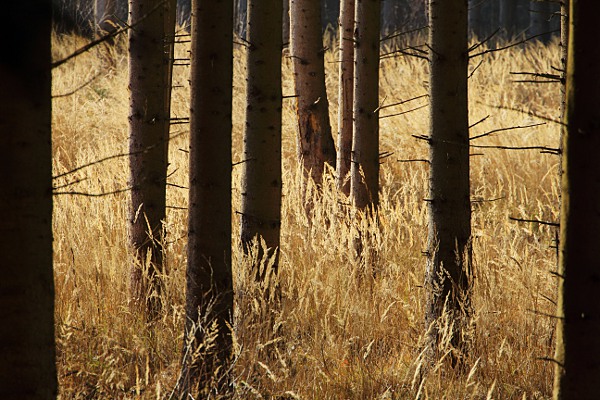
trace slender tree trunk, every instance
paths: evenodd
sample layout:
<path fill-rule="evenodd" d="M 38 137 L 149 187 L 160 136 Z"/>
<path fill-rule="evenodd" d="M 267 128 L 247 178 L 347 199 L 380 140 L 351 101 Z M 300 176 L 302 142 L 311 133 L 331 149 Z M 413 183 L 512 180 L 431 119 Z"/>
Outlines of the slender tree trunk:
<path fill-rule="evenodd" d="M 457 352 L 453 355 L 456 362 L 463 348 L 463 334 L 470 311 L 470 302 L 469 298 L 471 262 L 471 222 L 469 164 L 469 143 L 467 77 L 468 58 L 467 49 L 467 0 L 448 0 L 444 1 L 430 0 L 430 98 L 431 115 L 430 138 L 430 180 L 428 258 L 426 274 L 428 300 L 426 320 L 433 353 L 437 354 L 440 343 L 440 329 L 452 329 L 451 344 Z M 440 327 L 445 312 L 452 326 Z"/>
<path fill-rule="evenodd" d="M 155 318 L 161 309 L 160 296 L 161 292 L 160 281 L 163 270 L 163 222 L 165 218 L 165 207 L 167 156 L 169 133 L 169 99 L 170 84 L 169 80 L 171 64 L 171 49 L 174 33 L 166 32 L 165 28 L 174 18 L 171 2 L 160 0 L 130 0 L 130 25 L 136 25 L 129 32 L 130 75 L 129 79 L 130 97 L 130 183 L 131 187 L 130 230 L 130 239 L 136 256 L 131 271 L 131 289 L 133 302 L 144 309 L 150 319 Z"/>
<path fill-rule="evenodd" d="M 600 340 L 600 303 L 596 301 L 600 288 L 600 259 L 597 245 L 600 241 L 600 215 L 597 208 L 600 203 L 600 164 L 596 161 L 600 147 L 600 82 L 597 78 L 597 68 L 600 63 L 600 49 L 597 45 L 600 35 L 597 26 L 597 4 L 589 1 L 570 0 L 570 15 L 567 72 L 567 104 L 563 130 L 563 150 L 562 200 L 560 232 L 559 271 L 559 286 L 554 396 L 556 400 L 591 399 L 598 397 L 600 378 Z"/>
<path fill-rule="evenodd" d="M 231 358 L 232 340 L 230 328 L 233 324 L 233 289 L 231 263 L 231 172 L 232 86 L 233 38 L 233 0 L 194 0 L 192 18 L 190 140 L 190 163 L 187 285 L 186 296 L 186 317 L 182 382 L 183 392 L 191 394 L 193 386 L 200 388 L 200 397 L 206 398 L 210 393 L 201 391 L 208 388 L 215 388 L 221 396 L 230 390 L 228 376 Z M 210 330 L 212 322 L 216 322 L 217 335 L 213 350 L 206 351 L 207 339 L 211 334 Z"/>
<path fill-rule="evenodd" d="M 331 133 L 331 129 L 329 117 L 329 107 L 325 83 L 324 54 L 323 38 L 320 24 L 321 18 L 321 8 L 319 0 L 290 0 L 290 13 L 291 21 L 290 25 L 291 49 L 294 73 L 295 92 L 297 96 L 298 145 L 298 156 L 304 168 L 305 176 L 310 176 L 315 183 L 321 184 L 325 163 L 335 166 L 335 147 Z"/>
<path fill-rule="evenodd" d="M 263 256 L 274 257 L 274 272 L 277 272 L 278 265 L 277 260 L 280 241 L 280 216 L 282 188 L 281 173 L 281 111 L 282 103 L 281 80 L 281 62 L 282 44 L 281 35 L 277 33 L 282 31 L 282 23 L 283 5 L 281 0 L 249 0 L 248 35 L 249 46 L 247 56 L 247 106 L 245 119 L 244 144 L 244 155 L 242 187 L 241 241 L 246 251 L 250 250 L 253 240 L 260 238 L 264 241 L 269 253 L 263 255 L 259 244 L 259 263 Z M 256 269 L 257 279 L 261 280 L 265 278 L 265 273 L 257 264 Z"/>
<path fill-rule="evenodd" d="M 338 112 L 337 158 L 336 163 L 337 188 L 347 196 L 350 196 L 350 181 L 349 176 L 351 168 L 353 120 L 354 66 L 354 42 L 355 4 L 355 0 L 341 0 L 341 6 L 339 24 L 339 83 Z"/>
<path fill-rule="evenodd" d="M 55 362 L 54 317 L 54 295 L 52 231 L 51 66 L 51 20 L 52 14 L 50 1 L 33 0 L 4 3 L 2 8 L 8 17 L 0 26 L 0 33 L 5 42 L 5 47 L 0 59 L 0 147 L 4 153 L 0 160 L 0 211 L 2 215 L 0 230 L 1 277 L 0 284 L 0 398 L 9 400 L 54 399 L 57 394 L 57 380 Z M 26 29 L 22 28 L 25 20 L 28 24 Z"/>
<path fill-rule="evenodd" d="M 356 0 L 355 14 L 356 18 L 355 42 L 354 101 L 353 107 L 354 121 L 352 148 L 351 183 L 351 195 L 355 206 L 360 209 L 378 206 L 379 198 L 379 114 L 378 110 L 379 104 L 378 94 L 379 76 L 380 0 Z"/>

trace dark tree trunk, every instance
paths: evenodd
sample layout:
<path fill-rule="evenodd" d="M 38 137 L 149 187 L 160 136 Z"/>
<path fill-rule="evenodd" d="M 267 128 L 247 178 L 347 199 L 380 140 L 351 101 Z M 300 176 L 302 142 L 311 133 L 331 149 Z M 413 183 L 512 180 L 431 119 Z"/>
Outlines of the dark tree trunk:
<path fill-rule="evenodd" d="M 551 31 L 553 30 L 551 21 L 553 16 L 552 7 L 552 3 L 545 1 L 530 1 L 530 25 L 529 36 L 536 36 L 539 41 L 546 43 L 550 41 L 552 37 Z"/>
<path fill-rule="evenodd" d="M 165 209 L 166 182 L 170 113 L 170 75 L 172 47 L 174 32 L 167 32 L 165 27 L 173 25 L 167 21 L 174 21 L 173 2 L 165 2 L 161 0 L 131 0 L 130 25 L 135 25 L 135 29 L 129 30 L 130 116 L 130 176 L 131 194 L 130 223 L 130 238 L 135 254 L 135 258 L 131 272 L 131 285 L 132 301 L 146 312 L 149 319 L 155 318 L 161 310 L 161 276 L 163 272 L 163 222 L 166 216 Z"/>
<path fill-rule="evenodd" d="M 182 382 L 183 391 L 191 394 L 193 387 L 212 388 L 222 396 L 230 391 L 228 376 L 231 358 L 232 340 L 230 328 L 233 324 L 233 289 L 231 263 L 231 160 L 233 29 L 233 0 L 194 0 L 193 5 L 191 60 L 190 156 L 188 245 L 186 305 L 186 317 Z M 217 336 L 214 350 L 206 351 L 205 346 L 212 322 L 216 322 Z M 207 397 L 208 393 L 200 392 L 201 397 Z"/>
<path fill-rule="evenodd" d="M 55 361 L 53 254 L 52 241 L 51 64 L 51 1 L 32 0 L 9 2 L 2 5 L 7 17 L 0 26 L 0 34 L 5 42 L 0 61 L 0 147 L 4 153 L 0 160 L 0 210 L 2 217 L 0 228 L 1 279 L 0 286 L 0 398 L 8 400 L 55 399 L 57 394 L 57 381 Z"/>
<path fill-rule="evenodd" d="M 600 317 L 600 303 L 597 299 L 600 288 L 600 260 L 598 249 L 600 238 L 600 214 L 597 209 L 600 202 L 600 164 L 596 161 L 600 150 L 600 83 L 597 75 L 600 62 L 600 49 L 597 45 L 600 35 L 597 25 L 597 3 L 588 1 L 570 0 L 570 15 L 567 72 L 567 103 L 563 129 L 563 172 L 561 181 L 562 201 L 560 228 L 559 269 L 557 276 L 559 280 L 555 366 L 554 400 L 592 399 L 598 397 L 600 378 Z"/>
<path fill-rule="evenodd" d="M 320 184 L 326 163 L 335 168 L 335 147 L 331 133 L 331 129 L 329 117 L 329 106 L 325 83 L 324 52 L 323 39 L 320 24 L 320 6 L 318 1 L 312 0 L 290 0 L 291 30 L 291 53 L 293 62 L 295 91 L 297 98 L 298 144 L 298 157 L 304 169 L 305 176 L 310 176 L 315 183 Z"/>
<path fill-rule="evenodd" d="M 282 43 L 281 37 L 283 8 L 281 0 L 249 0 L 248 31 L 249 48 L 247 55 L 247 106 L 245 120 L 242 190 L 241 241 L 246 252 L 250 250 L 253 241 L 258 238 L 264 240 L 269 254 L 262 254 L 259 243 L 259 262 L 264 257 L 274 257 L 273 273 L 277 271 L 280 240 L 282 180 L 281 159 L 281 112 L 282 106 L 281 71 Z M 257 278 L 262 281 L 265 277 L 265 271 L 261 271 L 260 265 L 255 265 Z"/>
<path fill-rule="evenodd" d="M 448 0 L 444 1 L 430 0 L 430 105 L 431 109 L 430 144 L 430 169 L 428 260 L 426 274 L 426 281 L 428 298 L 426 314 L 426 322 L 433 354 L 449 349 L 440 349 L 440 329 L 451 329 L 452 359 L 457 362 L 464 348 L 463 334 L 471 311 L 469 298 L 471 261 L 471 221 L 469 163 L 469 137 L 467 83 L 468 64 L 467 43 L 467 0 Z M 442 327 L 444 312 L 448 315 L 449 326 Z"/>
<path fill-rule="evenodd" d="M 379 82 L 380 7 L 380 0 L 356 0 L 355 58 L 354 85 L 354 98 L 353 113 L 355 119 L 353 133 L 351 174 L 351 192 L 354 205 L 360 209 L 379 206 L 379 114 L 378 110 L 379 104 L 378 92 Z"/>
<path fill-rule="evenodd" d="M 338 189 L 348 197 L 350 194 L 350 178 L 352 150 L 354 86 L 354 42 L 355 4 L 355 0 L 342 0 L 340 14 L 339 33 L 339 85 L 338 108 L 338 126 L 336 167 L 337 185 Z"/>
<path fill-rule="evenodd" d="M 502 0 L 499 5 L 499 19 L 501 30 L 504 35 L 505 39 L 509 40 L 517 34 L 517 0 Z"/>

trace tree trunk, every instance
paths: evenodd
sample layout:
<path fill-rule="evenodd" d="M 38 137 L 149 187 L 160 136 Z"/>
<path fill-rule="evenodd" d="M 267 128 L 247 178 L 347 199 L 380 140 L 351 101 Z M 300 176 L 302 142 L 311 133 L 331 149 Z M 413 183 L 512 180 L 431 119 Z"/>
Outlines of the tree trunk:
<path fill-rule="evenodd" d="M 298 145 L 298 157 L 304 168 L 305 176 L 310 176 L 315 183 L 321 184 L 325 162 L 335 167 L 335 147 L 331 133 L 331 128 L 329 118 L 329 107 L 325 83 L 324 54 L 323 38 L 320 25 L 321 15 L 320 2 L 316 0 L 290 0 L 290 13 L 291 21 L 290 25 L 291 49 L 294 73 L 295 92 L 297 96 Z"/>
<path fill-rule="evenodd" d="M 381 0 L 382 16 L 382 26 L 381 26 L 383 35 L 386 36 L 390 35 L 394 33 L 398 30 L 402 23 L 402 16 L 400 8 L 400 1 L 396 0 Z"/>
<path fill-rule="evenodd" d="M 380 4 L 380 0 L 356 0 L 355 14 L 356 18 L 355 43 L 354 102 L 353 106 L 354 122 L 352 146 L 351 181 L 351 195 L 355 206 L 360 209 L 364 209 L 370 206 L 377 208 L 379 200 L 379 126 L 378 113 L 379 101 L 378 97 L 379 75 Z"/>
<path fill-rule="evenodd" d="M 474 35 L 477 39 L 482 40 L 485 38 L 485 33 L 484 14 L 485 0 L 468 0 L 468 30 L 470 34 Z"/>
<path fill-rule="evenodd" d="M 129 30 L 130 75 L 129 79 L 130 97 L 130 183 L 131 187 L 130 230 L 130 239 L 136 256 L 131 271 L 131 289 L 133 302 L 146 311 L 149 319 L 155 318 L 161 310 L 160 293 L 160 277 L 163 272 L 163 222 L 165 218 L 165 207 L 167 155 L 169 136 L 169 106 L 170 76 L 172 45 L 174 33 L 166 32 L 167 21 L 175 20 L 171 3 L 160 0 L 131 0 L 130 25 L 135 25 L 135 29 Z"/>
<path fill-rule="evenodd" d="M 551 3 L 544 1 L 530 1 L 530 36 L 537 36 L 537 40 L 545 43 L 549 42 L 552 36 L 551 31 L 552 29 L 550 21 L 552 16 Z"/>
<path fill-rule="evenodd" d="M 517 33 L 517 0 L 502 0 L 499 5 L 499 23 L 501 30 L 504 34 L 505 39 L 509 40 L 514 37 Z"/>
<path fill-rule="evenodd" d="M 440 344 L 440 329 L 452 329 L 451 344 L 454 348 L 453 359 L 457 362 L 463 347 L 463 335 L 470 312 L 469 298 L 471 262 L 471 222 L 469 164 L 469 141 L 467 79 L 468 56 L 467 51 L 467 0 L 452 0 L 442 1 L 430 0 L 430 88 L 431 123 L 430 128 L 430 176 L 428 258 L 426 276 L 428 299 L 426 321 L 433 353 L 438 354 Z M 445 312 L 449 318 L 450 326 L 440 326 Z"/>
<path fill-rule="evenodd" d="M 233 311 L 233 289 L 231 263 L 231 170 L 232 166 L 231 149 L 232 110 L 233 6 L 232 0 L 194 0 L 192 18 L 190 140 L 189 211 L 186 310 L 182 389 L 187 396 L 195 385 L 201 389 L 216 388 L 221 396 L 230 390 L 228 375 L 230 364 L 232 345 L 231 331 Z M 217 335 L 214 351 L 205 351 L 212 322 L 217 322 Z M 197 359 L 191 356 L 199 353 Z M 202 398 L 209 395 L 202 392 Z"/>
<path fill-rule="evenodd" d="M 281 70 L 282 38 L 280 34 L 275 34 L 282 31 L 282 23 L 283 5 L 281 0 L 249 0 L 248 33 L 249 46 L 247 56 L 247 104 L 244 137 L 244 156 L 242 186 L 241 239 L 246 252 L 250 251 L 252 243 L 257 238 L 264 240 L 269 253 L 263 254 L 259 243 L 259 262 L 264 257 L 274 257 L 273 272 L 277 272 L 278 249 L 280 244 L 280 216 L 282 188 L 281 167 L 281 109 L 282 105 Z M 262 280 L 266 277 L 257 264 L 256 271 L 257 279 Z"/>
<path fill-rule="evenodd" d="M 597 253 L 600 240 L 600 215 L 597 210 L 600 199 L 600 164 L 596 161 L 600 147 L 600 107 L 600 82 L 597 78 L 597 67 L 600 63 L 600 49 L 597 45 L 600 35 L 597 26 L 597 4 L 589 1 L 570 0 L 570 15 L 567 72 L 567 104 L 563 130 L 563 149 L 562 202 L 560 228 L 559 279 L 554 399 L 566 400 L 596 398 L 599 392 L 600 368 L 598 361 L 600 354 L 600 303 L 596 301 L 600 288 L 600 258 Z"/>
<path fill-rule="evenodd" d="M 354 40 L 353 40 L 355 17 L 355 0 L 342 0 L 341 5 L 339 24 L 339 85 L 338 108 L 338 126 L 336 167 L 337 185 L 338 189 L 348 197 L 350 194 L 350 183 L 349 176 L 351 167 L 353 120 L 354 66 Z"/>
<path fill-rule="evenodd" d="M 34 0 L 4 3 L 2 8 L 8 17 L 0 27 L 0 32 L 6 47 L 0 61 L 0 147 L 4 153 L 0 160 L 0 210 L 2 217 L 0 228 L 1 279 L 0 284 L 0 352 L 2 359 L 0 363 L 0 398 L 9 400 L 54 399 L 57 394 L 57 381 L 55 361 L 54 314 L 54 294 L 52 232 L 51 75 L 51 1 Z M 24 20 L 28 25 L 24 30 Z"/>

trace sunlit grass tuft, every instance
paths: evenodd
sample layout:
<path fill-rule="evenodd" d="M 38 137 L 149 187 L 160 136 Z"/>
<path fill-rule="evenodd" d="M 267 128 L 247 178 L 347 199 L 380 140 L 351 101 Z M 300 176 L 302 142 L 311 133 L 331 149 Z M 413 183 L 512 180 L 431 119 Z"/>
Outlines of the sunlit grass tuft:
<path fill-rule="evenodd" d="M 428 107 L 381 120 L 381 152 L 393 153 L 382 162 L 379 225 L 356 219 L 345 198 L 336 192 L 332 176 L 326 176 L 322 197 L 315 198 L 310 220 L 305 213 L 300 176 L 296 160 L 294 102 L 286 98 L 283 115 L 284 192 L 282 216 L 282 241 L 279 282 L 283 295 L 280 312 L 266 319 L 264 312 L 270 308 L 249 272 L 250 263 L 239 250 L 238 217 L 233 213 L 236 320 L 234 328 L 236 348 L 234 381 L 238 398 L 377 399 L 543 399 L 551 396 L 552 364 L 541 359 L 553 353 L 554 312 L 555 282 L 550 272 L 555 271 L 554 228 L 509 220 L 509 216 L 555 222 L 558 218 L 558 156 L 531 150 L 472 149 L 473 236 L 475 276 L 473 299 L 476 322 L 472 350 L 462 370 L 450 370 L 443 363 L 425 368 L 423 353 L 425 294 L 423 288 L 427 226 L 426 209 L 428 166 L 420 160 L 428 158 L 427 144 L 412 136 L 428 134 Z M 54 235 L 58 361 L 61 398 L 167 398 L 177 382 L 183 342 L 187 198 L 188 134 L 186 125 L 176 125 L 171 131 L 169 179 L 166 228 L 165 314 L 149 326 L 143 317 L 131 313 L 128 301 L 128 277 L 132 256 L 127 240 L 128 192 L 96 197 L 68 194 L 55 195 Z M 53 94 L 65 94 L 91 80 L 74 94 L 55 98 L 53 105 L 54 175 L 58 175 L 101 158 L 127 152 L 128 123 L 127 65 L 124 39 L 114 47 L 100 47 L 54 70 Z M 559 111 L 558 85 L 514 83 L 513 71 L 546 72 L 559 65 L 559 49 L 555 43 L 547 47 L 535 44 L 485 56 L 470 80 L 471 123 L 490 117 L 472 129 L 472 136 L 499 128 L 545 122 L 513 108 L 556 119 Z M 382 61 L 381 96 L 383 106 L 427 94 L 427 64 L 420 59 L 400 57 Z M 118 157 L 56 179 L 57 191 L 97 194 L 119 191 L 128 187 L 127 157 Z M 478 145 L 558 147 L 558 126 L 550 123 L 540 126 L 508 131 L 473 140 Z M 241 161 L 245 90 L 243 49 L 235 50 L 233 162 Z M 173 109 L 175 118 L 188 115 L 188 67 L 176 67 Z M 376 250 L 376 262 L 366 271 L 353 255 L 353 240 L 359 230 L 368 231 L 368 246 Z M 333 131 L 336 130 L 337 65 L 333 53 L 326 54 Z M 72 37 L 54 38 L 54 58 L 62 58 L 85 41 Z M 383 110 L 382 117 L 427 104 L 426 97 Z M 234 167 L 234 211 L 240 209 L 240 166 Z M 290 62 L 286 59 L 284 70 L 284 95 L 292 94 Z M 178 58 L 186 57 L 187 48 L 180 46 Z"/>

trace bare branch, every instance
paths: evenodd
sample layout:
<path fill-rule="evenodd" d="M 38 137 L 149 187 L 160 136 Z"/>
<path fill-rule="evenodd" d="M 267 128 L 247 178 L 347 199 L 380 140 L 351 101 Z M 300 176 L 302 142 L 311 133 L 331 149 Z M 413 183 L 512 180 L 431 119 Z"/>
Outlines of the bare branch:
<path fill-rule="evenodd" d="M 118 189 L 110 192 L 100 193 L 93 193 L 74 191 L 58 192 L 60 191 L 53 191 L 52 195 L 70 195 L 74 196 L 93 197 L 103 197 L 117 194 L 126 192 L 132 190 L 132 187 L 126 187 L 128 188 Z"/>
<path fill-rule="evenodd" d="M 380 116 L 379 119 L 390 118 L 388 117 L 393 117 L 409 113 L 426 107 L 429 105 L 427 104 L 420 106 L 412 109 L 397 113 L 388 115 Z"/>
<path fill-rule="evenodd" d="M 499 48 L 485 50 L 475 54 L 470 55 L 469 58 L 473 58 L 484 55 L 490 53 L 502 51 L 525 43 L 539 37 L 552 33 L 559 32 L 559 30 L 552 30 L 552 31 L 541 33 L 521 40 Z"/>
<path fill-rule="evenodd" d="M 101 74 L 101 72 L 98 72 L 91 78 L 76 88 L 68 92 L 61 94 L 53 95 L 52 98 L 54 99 L 58 98 L 62 98 L 70 96 L 74 94 L 80 90 L 86 87 L 99 77 Z"/>
<path fill-rule="evenodd" d="M 477 139 L 491 135 L 495 133 L 512 130 L 530 128 L 539 126 L 547 124 L 544 122 L 540 123 L 538 123 L 529 125 L 521 126 L 516 126 L 503 128 L 499 128 L 494 130 L 471 137 L 469 140 L 473 140 Z"/>
<path fill-rule="evenodd" d="M 408 102 L 409 102 L 429 96 L 428 94 L 424 94 L 424 95 L 417 96 L 409 99 L 394 103 L 380 106 L 379 109 L 380 110 L 404 104 Z"/>
<path fill-rule="evenodd" d="M 545 225 L 549 226 L 558 227 L 560 226 L 560 224 L 555 222 L 551 222 L 534 219 L 523 219 L 509 216 L 509 220 L 515 221 L 517 222 L 536 223 L 541 225 Z"/>

